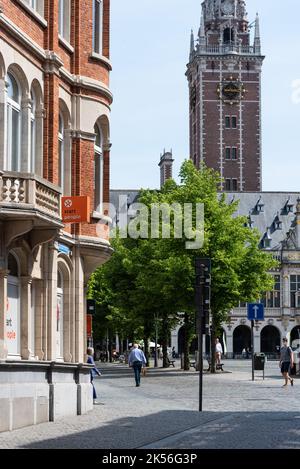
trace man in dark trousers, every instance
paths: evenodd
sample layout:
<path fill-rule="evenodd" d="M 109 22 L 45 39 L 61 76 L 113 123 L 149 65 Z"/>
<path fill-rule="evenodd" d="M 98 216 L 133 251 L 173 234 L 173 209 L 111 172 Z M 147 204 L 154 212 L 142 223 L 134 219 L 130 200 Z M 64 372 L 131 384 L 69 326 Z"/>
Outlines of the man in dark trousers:
<path fill-rule="evenodd" d="M 95 387 L 93 382 L 94 378 L 96 375 L 101 376 L 101 374 L 97 368 L 93 357 L 94 353 L 94 349 L 90 347 L 87 350 L 87 363 L 93 365 L 93 367 L 90 371 L 90 376 L 91 382 L 93 389 L 93 403 L 95 404 L 99 404 L 98 400 L 97 399 L 97 395 Z"/>
<path fill-rule="evenodd" d="M 136 387 L 140 387 L 140 381 L 141 369 L 146 366 L 146 359 L 144 354 L 142 350 L 140 349 L 138 344 L 134 344 L 132 349 L 129 355 L 128 360 L 129 367 L 133 367 L 134 373 L 135 375 Z"/>
<path fill-rule="evenodd" d="M 288 385 L 288 381 L 290 381 L 292 387 L 294 383 L 292 378 L 289 375 L 289 370 L 293 368 L 294 364 L 292 347 L 288 347 L 288 342 L 287 338 L 283 338 L 282 341 L 283 341 L 283 345 L 280 350 L 280 362 L 279 366 L 281 367 L 281 372 L 283 376 L 285 379 L 285 384 L 282 386 L 286 386 Z"/>

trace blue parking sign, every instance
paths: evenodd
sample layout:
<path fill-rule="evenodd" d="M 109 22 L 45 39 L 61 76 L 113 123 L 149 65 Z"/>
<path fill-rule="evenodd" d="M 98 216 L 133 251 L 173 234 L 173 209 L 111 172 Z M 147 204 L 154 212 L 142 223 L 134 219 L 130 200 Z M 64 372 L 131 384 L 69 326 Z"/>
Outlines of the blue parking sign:
<path fill-rule="evenodd" d="M 261 303 L 255 303 L 251 304 L 248 304 L 248 320 L 252 321 L 254 320 L 259 321 L 263 321 L 264 319 L 264 305 Z"/>

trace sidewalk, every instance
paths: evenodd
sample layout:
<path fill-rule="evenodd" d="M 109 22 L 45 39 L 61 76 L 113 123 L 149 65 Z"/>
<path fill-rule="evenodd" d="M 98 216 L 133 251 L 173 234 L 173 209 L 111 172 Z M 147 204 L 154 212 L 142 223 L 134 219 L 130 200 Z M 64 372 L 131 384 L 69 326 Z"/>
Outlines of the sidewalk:
<path fill-rule="evenodd" d="M 283 381 L 280 376 L 277 363 L 268 363 L 265 382 L 258 372 L 255 383 L 251 381 L 251 368 L 248 363 L 227 361 L 225 367 L 230 373 L 220 373 L 204 376 L 203 414 L 198 412 L 199 374 L 194 371 L 186 372 L 171 367 L 165 370 L 150 368 L 140 387 L 135 387 L 133 372 L 126 365 L 114 364 L 99 364 L 104 375 L 95 381 L 100 401 L 105 405 L 95 406 L 93 411 L 85 416 L 68 418 L 61 421 L 0 434 L 0 448 L 154 448 L 300 448 L 300 380 L 295 381 L 295 387 L 282 388 Z"/>

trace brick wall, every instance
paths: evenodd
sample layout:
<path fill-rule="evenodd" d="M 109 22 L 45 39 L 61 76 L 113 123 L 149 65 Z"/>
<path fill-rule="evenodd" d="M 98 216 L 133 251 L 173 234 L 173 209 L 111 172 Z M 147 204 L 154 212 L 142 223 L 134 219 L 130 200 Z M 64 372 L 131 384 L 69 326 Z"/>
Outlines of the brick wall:
<path fill-rule="evenodd" d="M 110 18 L 110 0 L 103 0 L 103 52 L 104 60 L 91 57 L 92 51 L 92 31 L 93 13 L 91 0 L 71 0 L 71 13 L 70 44 L 71 48 L 59 41 L 58 32 L 58 0 L 44 0 L 44 18 L 47 22 L 47 26 L 42 24 L 16 0 L 1 0 L 0 6 L 4 15 L 8 18 L 40 47 L 46 51 L 53 51 L 63 63 L 63 68 L 71 75 L 81 76 L 97 81 L 100 85 L 109 86 L 109 73 L 111 68 L 109 62 Z M 59 91 L 61 87 L 71 94 L 84 96 L 107 109 L 111 104 L 111 99 L 101 90 L 88 88 L 77 84 L 75 86 L 62 76 L 60 65 L 53 64 L 49 66 L 36 54 L 15 37 L 12 31 L 0 28 L 0 37 L 18 51 L 41 70 L 47 68 L 48 72 L 44 74 L 44 111 L 43 176 L 54 184 L 58 184 L 58 141 L 59 119 Z M 79 138 L 75 136 L 72 139 L 72 195 L 88 195 L 92 197 L 91 206 L 94 206 L 93 194 L 94 186 L 94 141 Z M 104 152 L 103 198 L 104 202 L 109 202 L 109 151 Z M 96 236 L 94 222 L 89 225 L 83 225 L 79 228 L 80 234 Z M 89 133 L 93 132 L 92 126 Z"/>

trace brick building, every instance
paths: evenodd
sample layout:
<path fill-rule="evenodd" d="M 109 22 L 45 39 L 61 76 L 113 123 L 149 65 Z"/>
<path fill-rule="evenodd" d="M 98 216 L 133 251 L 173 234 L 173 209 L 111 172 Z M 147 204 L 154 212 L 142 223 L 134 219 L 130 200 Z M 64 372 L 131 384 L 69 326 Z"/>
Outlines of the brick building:
<path fill-rule="evenodd" d="M 197 42 L 192 32 L 191 38 L 190 55 L 187 72 L 190 94 L 190 156 L 197 168 L 202 162 L 218 171 L 223 179 L 223 191 L 261 191 L 261 72 L 264 58 L 261 53 L 259 19 L 257 15 L 254 25 L 254 38 L 252 42 L 244 0 L 205 0 L 202 4 L 202 17 Z"/>
<path fill-rule="evenodd" d="M 97 234 L 97 223 L 105 217 L 103 205 L 109 201 L 109 165 L 110 151 L 109 124 L 112 95 L 109 89 L 109 76 L 111 65 L 109 58 L 110 0 L 0 0 L 0 416 L 0 431 L 85 412 L 92 408 L 92 395 L 88 367 L 78 365 L 86 362 L 86 286 L 91 273 L 111 256 L 111 248 L 108 241 Z M 61 217 L 61 197 L 62 196 L 91 196 L 91 223 L 63 225 Z"/>

